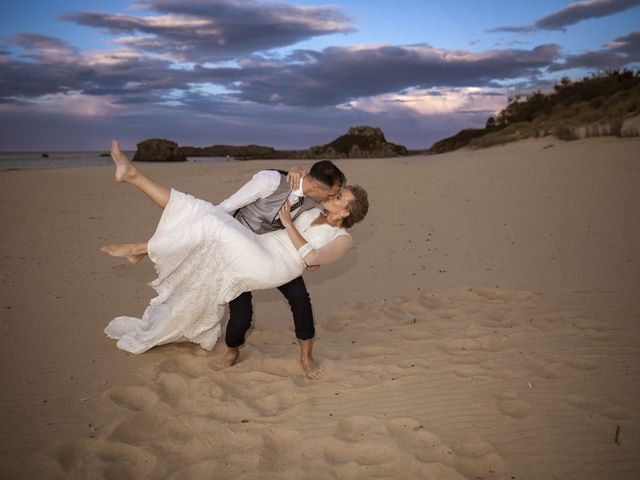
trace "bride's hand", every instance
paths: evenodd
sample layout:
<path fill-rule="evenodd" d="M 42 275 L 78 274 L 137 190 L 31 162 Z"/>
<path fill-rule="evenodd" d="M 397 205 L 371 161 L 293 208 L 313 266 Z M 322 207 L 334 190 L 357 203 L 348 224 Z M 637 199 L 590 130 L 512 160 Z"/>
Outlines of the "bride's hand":
<path fill-rule="evenodd" d="M 289 202 L 285 200 L 285 202 L 279 211 L 279 215 L 281 223 L 285 226 L 292 224 L 292 222 Z"/>

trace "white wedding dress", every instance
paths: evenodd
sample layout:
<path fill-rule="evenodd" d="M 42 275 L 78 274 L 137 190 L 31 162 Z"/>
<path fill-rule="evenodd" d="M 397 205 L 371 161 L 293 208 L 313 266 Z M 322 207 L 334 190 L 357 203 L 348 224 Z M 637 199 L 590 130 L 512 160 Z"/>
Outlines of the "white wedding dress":
<path fill-rule="evenodd" d="M 165 208 L 155 233 L 148 243 L 148 256 L 153 261 L 158 276 L 150 285 L 157 292 L 141 318 L 123 316 L 113 319 L 104 330 L 107 335 L 117 341 L 118 348 L 134 353 L 141 353 L 155 346 L 175 342 L 188 341 L 196 343 L 210 351 L 221 334 L 220 321 L 227 303 L 245 291 L 273 288 L 284 284 L 300 275 L 305 270 L 305 264 L 284 230 L 258 235 L 249 230 L 220 207 L 172 189 L 169 202 Z M 310 225 L 319 214 L 318 208 L 301 213 L 294 225 L 316 250 L 341 235 L 349 235 L 345 230 L 325 224 Z"/>

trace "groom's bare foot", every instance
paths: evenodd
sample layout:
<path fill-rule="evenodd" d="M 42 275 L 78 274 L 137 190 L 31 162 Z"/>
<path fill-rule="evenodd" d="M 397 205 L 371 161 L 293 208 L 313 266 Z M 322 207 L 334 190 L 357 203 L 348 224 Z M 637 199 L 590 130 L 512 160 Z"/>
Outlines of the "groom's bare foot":
<path fill-rule="evenodd" d="M 113 244 L 101 248 L 100 251 L 106 254 L 116 257 L 122 258 L 126 258 L 129 262 L 133 264 L 137 264 L 144 256 L 144 254 L 139 254 L 132 244 Z"/>
<path fill-rule="evenodd" d="M 301 356 L 300 361 L 303 368 L 307 377 L 313 380 L 319 379 L 324 373 L 324 369 L 315 362 L 311 356 L 305 357 L 307 356 Z"/>
<path fill-rule="evenodd" d="M 230 367 L 234 365 L 237 361 L 239 356 L 239 347 L 228 347 L 227 351 L 223 357 L 222 362 L 225 367 Z"/>
<path fill-rule="evenodd" d="M 127 182 L 133 179 L 137 173 L 137 169 L 124 154 L 120 150 L 119 144 L 115 139 L 112 142 L 111 156 L 116 166 L 115 178 L 117 182 Z"/>

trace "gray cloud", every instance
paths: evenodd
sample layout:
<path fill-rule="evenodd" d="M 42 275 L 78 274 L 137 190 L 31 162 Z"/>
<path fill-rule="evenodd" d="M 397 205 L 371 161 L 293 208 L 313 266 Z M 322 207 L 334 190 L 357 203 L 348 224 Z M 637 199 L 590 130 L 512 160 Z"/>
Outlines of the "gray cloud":
<path fill-rule="evenodd" d="M 549 67 L 549 71 L 553 72 L 579 68 L 587 68 L 599 70 L 604 69 L 618 69 L 629 63 L 627 58 L 614 52 L 608 51 L 591 51 L 575 55 L 569 55 L 565 57 L 565 62 L 556 64 Z"/>
<path fill-rule="evenodd" d="M 640 31 L 635 31 L 623 36 L 619 37 L 608 43 L 604 46 L 614 51 L 625 54 L 636 56 L 640 55 Z"/>
<path fill-rule="evenodd" d="M 567 70 L 577 68 L 587 68 L 599 70 L 608 69 L 618 69 L 632 63 L 640 61 L 640 31 L 635 31 L 609 42 L 605 44 L 603 50 L 593 51 L 589 51 L 578 54 L 570 55 L 566 55 L 563 63 L 555 63 L 549 67 L 549 71 L 553 72 Z"/>
<path fill-rule="evenodd" d="M 499 27 L 489 30 L 489 32 L 527 33 L 537 30 L 563 30 L 567 27 L 584 20 L 603 17 L 622 12 L 634 7 L 640 5 L 640 0 L 588 0 L 584 1 L 576 1 L 559 10 L 539 19 L 532 25 Z"/>
<path fill-rule="evenodd" d="M 538 29 L 553 30 L 558 30 L 587 19 L 604 17 L 624 11 L 634 7 L 640 5 L 640 0 L 591 0 L 573 3 L 555 12 L 536 21 L 535 25 Z"/>
<path fill-rule="evenodd" d="M 23 56 L 38 61 L 49 61 L 53 60 L 66 62 L 75 60 L 78 56 L 78 50 L 60 39 L 43 35 L 31 33 L 23 33 L 13 36 L 10 42 L 16 46 L 32 52 Z"/>
<path fill-rule="evenodd" d="M 536 30 L 534 26 L 530 25 L 523 25 L 519 26 L 506 26 L 498 27 L 487 30 L 490 33 L 497 33 L 501 32 L 510 33 L 519 33 L 523 34 L 532 32 Z"/>
<path fill-rule="evenodd" d="M 204 83 L 231 84 L 239 78 L 240 69 L 230 68 L 205 69 L 199 66 L 191 70 L 172 68 L 172 62 L 127 51 L 100 52 L 84 56 L 61 40 L 51 37 L 29 34 L 20 34 L 10 38 L 13 44 L 30 51 L 21 58 L 4 57 L 0 64 L 0 98 L 13 101 L 20 98 L 31 99 L 44 95 L 76 91 L 91 95 L 117 95 L 122 103 L 147 103 L 164 100 L 164 95 L 174 90 L 190 90 L 193 84 Z"/>
<path fill-rule="evenodd" d="M 534 85 L 546 69 L 553 72 L 576 68 L 618 68 L 638 59 L 640 32 L 634 32 L 608 43 L 604 50 L 566 56 L 561 64 L 558 45 L 543 45 L 530 49 L 505 49 L 480 52 L 441 50 L 426 45 L 331 47 L 319 52 L 307 50 L 295 51 L 288 58 L 274 59 L 256 55 L 240 59 L 238 68 L 196 66 L 189 70 L 172 68 L 171 62 L 130 52 L 102 52 L 100 59 L 80 55 L 61 41 L 47 37 L 18 36 L 12 40 L 17 45 L 34 48 L 29 56 L 37 62 L 6 57 L 0 64 L 0 97 L 6 103 L 53 93 L 80 92 L 89 95 L 111 95 L 113 104 L 162 104 L 169 101 L 174 105 L 196 108 L 207 98 L 232 102 L 250 102 L 274 107 L 279 105 L 319 107 L 340 105 L 355 99 L 402 91 L 412 88 L 483 86 L 500 86 L 502 81 L 526 78 Z M 207 93 L 207 84 L 214 85 L 219 93 Z"/>
<path fill-rule="evenodd" d="M 312 61 L 288 65 L 285 60 L 269 69 L 258 68 L 254 74 L 244 76 L 239 98 L 260 103 L 296 105 L 336 105 L 355 98 L 383 94 L 411 87 L 427 88 L 437 86 L 484 86 L 495 85 L 498 80 L 515 78 L 538 73 L 556 59 L 559 49 L 558 45 L 543 45 L 530 50 L 496 50 L 479 53 L 441 50 L 422 45 L 349 48 L 351 47 L 332 47 L 311 56 Z"/>
<path fill-rule="evenodd" d="M 128 52 L 104 52 L 95 57 L 79 55 L 61 41 L 48 37 L 33 38 L 20 35 L 12 40 L 17 44 L 34 49 L 29 56 L 39 61 L 33 62 L 7 57 L 0 65 L 0 90 L 3 98 L 36 97 L 47 94 L 77 91 L 91 95 L 115 95 L 118 103 L 153 103 L 166 100 L 177 92 L 176 101 L 186 101 L 188 92 L 202 84 L 213 84 L 227 89 L 226 97 L 270 105 L 299 105 L 320 106 L 335 105 L 357 98 L 392 92 L 414 87 L 493 85 L 498 80 L 537 74 L 556 59 L 559 51 L 557 45 L 543 45 L 530 50 L 495 50 L 479 53 L 435 49 L 425 45 L 396 46 L 332 47 L 321 51 L 297 51 L 285 59 L 269 59 L 257 55 L 239 60 L 239 68 L 209 68 L 198 65 L 189 70 L 172 68 L 168 61 Z M 64 54 L 67 61 L 58 61 Z"/>
<path fill-rule="evenodd" d="M 182 61 L 205 62 L 229 59 L 252 53 L 290 45 L 316 36 L 354 31 L 351 20 L 336 8 L 328 6 L 304 7 L 278 3 L 261 3 L 245 0 L 146 0 L 142 4 L 146 9 L 160 15 L 142 16 L 93 12 L 78 12 L 65 15 L 61 18 L 82 25 L 102 29 L 117 35 L 128 35 L 115 40 L 121 45 L 142 51 L 163 54 Z"/>

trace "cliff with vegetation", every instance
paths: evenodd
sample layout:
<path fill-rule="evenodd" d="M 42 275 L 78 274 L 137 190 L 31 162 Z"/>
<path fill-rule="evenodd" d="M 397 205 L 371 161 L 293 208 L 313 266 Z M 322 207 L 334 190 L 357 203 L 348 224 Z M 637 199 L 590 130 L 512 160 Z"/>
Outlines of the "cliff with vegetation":
<path fill-rule="evenodd" d="M 552 93 L 544 94 L 538 91 L 524 98 L 513 99 L 497 116 L 488 119 L 484 128 L 462 130 L 455 135 L 436 142 L 428 151 L 433 154 L 442 153 L 464 147 L 486 147 L 532 137 L 541 137 L 553 135 L 562 140 L 572 140 L 594 136 L 640 136 L 640 71 L 618 70 L 593 75 L 576 82 L 564 77 L 554 88 Z"/>

